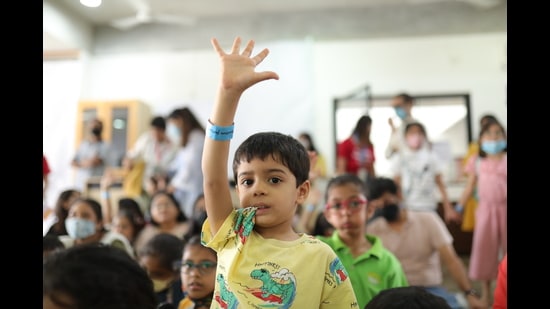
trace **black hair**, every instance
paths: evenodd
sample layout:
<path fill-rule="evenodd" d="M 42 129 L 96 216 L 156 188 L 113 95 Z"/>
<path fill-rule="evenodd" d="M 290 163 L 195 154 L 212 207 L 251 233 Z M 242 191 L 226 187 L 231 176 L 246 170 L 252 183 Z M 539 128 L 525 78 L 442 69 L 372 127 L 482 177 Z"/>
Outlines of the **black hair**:
<path fill-rule="evenodd" d="M 327 231 L 334 230 L 334 228 L 331 223 L 327 220 L 323 212 L 319 212 L 315 220 L 314 227 L 312 233 L 313 236 L 328 236 L 328 235 Z"/>
<path fill-rule="evenodd" d="M 65 247 L 64 243 L 61 241 L 57 235 L 45 235 L 43 238 L 43 251 L 53 251 L 59 249 L 64 249 Z"/>
<path fill-rule="evenodd" d="M 133 228 L 134 234 L 134 239 L 144 228 L 146 223 L 144 215 L 139 206 L 135 200 L 131 198 L 121 198 L 118 203 L 119 203 L 118 212 L 117 210 L 116 216 L 124 217 L 128 219 Z"/>
<path fill-rule="evenodd" d="M 234 156 L 233 167 L 234 179 L 237 184 L 237 170 L 242 161 L 250 162 L 254 158 L 265 160 L 269 155 L 274 160 L 286 166 L 292 172 L 296 179 L 296 188 L 309 178 L 310 160 L 306 149 L 297 139 L 291 136 L 276 132 L 261 132 L 249 136 L 237 149 Z"/>
<path fill-rule="evenodd" d="M 487 122 L 485 121 L 490 121 L 499 122 L 497 118 L 497 117 L 492 114 L 483 114 L 485 115 L 481 116 L 479 121 L 481 125 L 485 124 Z"/>
<path fill-rule="evenodd" d="M 150 124 L 152 127 L 164 130 L 166 129 L 166 121 L 164 117 L 160 116 L 156 116 L 151 120 Z"/>
<path fill-rule="evenodd" d="M 396 184 L 393 179 L 385 177 L 378 177 L 373 179 L 369 184 L 368 191 L 368 200 L 373 200 L 379 198 L 387 192 L 396 195 L 398 194 L 398 188 Z"/>
<path fill-rule="evenodd" d="M 309 148 L 308 148 L 305 150 L 317 152 L 317 150 L 314 142 L 312 137 L 309 133 L 305 132 L 303 132 L 299 134 L 299 138 L 303 138 L 307 140 L 309 143 Z"/>
<path fill-rule="evenodd" d="M 153 202 L 156 197 L 160 195 L 164 195 L 168 197 L 173 203 L 174 205 L 178 210 L 178 214 L 176 220 L 178 222 L 184 222 L 188 219 L 181 209 L 179 202 L 177 200 L 174 195 L 165 190 L 157 190 L 151 197 L 149 201 L 149 219 L 150 223 L 156 226 L 159 226 L 159 223 L 155 221 L 150 212 L 152 208 Z"/>
<path fill-rule="evenodd" d="M 162 267 L 176 272 L 174 265 L 180 261 L 182 257 L 184 243 L 182 239 L 174 235 L 167 233 L 160 233 L 148 240 L 138 253 L 139 257 L 148 256 L 153 256 L 158 258 L 159 264 Z"/>
<path fill-rule="evenodd" d="M 64 209 L 64 204 L 75 194 L 80 194 L 80 191 L 73 189 L 68 189 L 61 192 L 58 197 L 54 208 L 54 212 L 57 218 L 57 222 L 53 224 L 53 225 L 48 232 L 48 234 L 63 235 L 68 235 L 65 225 L 65 221 L 68 215 L 68 209 Z"/>
<path fill-rule="evenodd" d="M 404 103 L 409 104 L 414 104 L 414 97 L 413 97 L 407 93 L 403 93 L 405 92 L 401 93 L 400 93 L 394 96 L 394 98 L 400 98 L 402 99 Z"/>
<path fill-rule="evenodd" d="M 351 134 L 357 137 L 360 138 L 367 134 L 366 128 L 372 125 L 372 118 L 368 115 L 362 115 L 358 120 Z M 369 144 L 370 142 L 370 136 L 369 138 Z"/>
<path fill-rule="evenodd" d="M 153 289 L 153 285 L 145 270 L 135 260 L 122 250 L 105 244 L 94 243 L 75 246 L 54 253 L 44 258 L 43 265 L 43 295 L 49 297 L 51 301 L 62 307 L 68 307 L 82 309 L 155 309 L 157 305 L 157 299 Z M 61 300 L 64 295 L 68 295 L 72 304 L 67 304 Z"/>
<path fill-rule="evenodd" d="M 197 234 L 192 236 L 184 242 L 184 249 L 189 246 L 196 245 L 204 247 L 206 249 L 210 250 L 217 260 L 217 255 L 216 251 L 209 247 L 204 246 L 202 243 L 200 234 Z"/>
<path fill-rule="evenodd" d="M 182 146 L 187 146 L 188 137 L 189 133 L 194 129 L 198 129 L 205 133 L 203 125 L 199 122 L 197 118 L 190 108 L 186 107 L 178 108 L 174 110 L 169 114 L 168 118 L 177 119 L 183 120 L 184 128 L 182 132 Z"/>
<path fill-rule="evenodd" d="M 401 309 L 405 308 L 410 309 L 451 309 L 450 305 L 441 297 L 431 293 L 422 287 L 416 286 L 407 286 L 405 287 L 395 287 L 386 289 L 381 291 L 367 303 L 364 309 Z"/>
<path fill-rule="evenodd" d="M 366 195 L 367 191 L 366 185 L 357 175 L 349 173 L 344 174 L 340 175 L 334 177 L 329 180 L 326 186 L 325 193 L 325 201 L 328 201 L 329 196 L 329 192 L 331 188 L 348 184 L 354 184 L 359 188 L 360 192 Z"/>

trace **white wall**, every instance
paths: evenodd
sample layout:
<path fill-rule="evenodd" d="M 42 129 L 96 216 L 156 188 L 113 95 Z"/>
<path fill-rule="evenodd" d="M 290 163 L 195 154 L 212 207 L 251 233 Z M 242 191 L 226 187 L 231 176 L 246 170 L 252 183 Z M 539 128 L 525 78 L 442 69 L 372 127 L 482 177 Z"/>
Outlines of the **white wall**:
<path fill-rule="evenodd" d="M 280 81 L 266 81 L 249 90 L 243 97 L 236 120 L 236 132 L 232 149 L 247 136 L 256 131 L 275 130 L 294 135 L 303 129 L 312 132 L 318 147 L 326 156 L 329 163 L 333 163 L 332 118 L 332 100 L 369 83 L 374 95 L 392 95 L 403 90 L 413 94 L 471 93 L 473 133 L 478 134 L 477 119 L 483 113 L 492 112 L 506 124 L 506 73 L 504 67 L 506 60 L 506 33 L 489 34 L 351 41 L 317 42 L 310 40 L 298 41 L 258 42 L 255 51 L 268 46 L 272 54 L 258 66 L 258 70 L 273 70 L 280 74 Z M 57 120 L 58 112 L 68 113 L 75 111 L 78 99 L 115 99 L 138 98 L 149 104 L 153 112 L 165 114 L 177 106 L 189 105 L 205 122 L 215 96 L 219 64 L 212 49 L 187 52 L 140 53 L 95 57 L 91 57 L 83 66 L 83 78 L 79 70 L 63 69 L 64 74 L 48 76 L 50 91 L 44 95 L 44 127 L 55 122 L 56 132 L 74 132 L 76 115 L 69 116 L 62 122 Z M 45 153 L 57 169 L 71 169 L 65 155 L 74 151 L 74 138 L 54 138 L 44 134 Z M 233 42 L 221 42 L 227 49 Z M 45 69 L 56 64 L 44 62 Z M 61 100 L 58 92 L 65 92 L 66 96 Z M 59 187 L 50 189 L 54 196 Z M 65 179 L 57 183 L 67 183 Z"/>

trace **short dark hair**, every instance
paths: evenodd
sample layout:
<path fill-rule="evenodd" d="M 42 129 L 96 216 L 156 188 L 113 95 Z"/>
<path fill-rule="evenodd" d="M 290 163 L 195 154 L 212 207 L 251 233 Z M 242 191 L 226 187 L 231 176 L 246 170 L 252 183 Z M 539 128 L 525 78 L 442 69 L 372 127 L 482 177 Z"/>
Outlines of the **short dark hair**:
<path fill-rule="evenodd" d="M 393 179 L 385 177 L 378 177 L 369 182 L 368 188 L 368 195 L 367 199 L 372 200 L 380 198 L 384 193 L 388 192 L 392 194 L 398 194 L 398 188 L 396 184 Z"/>
<path fill-rule="evenodd" d="M 145 271 L 135 260 L 122 250 L 111 246 L 99 243 L 92 243 L 75 246 L 56 252 L 44 258 L 43 267 L 43 295 L 48 296 L 51 301 L 61 306 L 69 305 L 61 300 L 60 295 L 68 295 L 73 304 L 70 308 L 89 309 L 101 308 L 106 309 L 156 309 L 157 301 L 152 282 Z"/>
<path fill-rule="evenodd" d="M 328 196 L 330 189 L 336 186 L 340 186 L 348 184 L 354 184 L 359 188 L 360 192 L 366 195 L 367 191 L 366 185 L 357 175 L 349 173 L 344 173 L 346 174 L 339 175 L 332 178 L 328 181 L 325 191 L 325 201 L 328 201 Z"/>
<path fill-rule="evenodd" d="M 400 309 L 404 308 L 411 309 L 451 309 L 450 305 L 446 302 L 444 298 L 428 292 L 425 288 L 417 286 L 408 286 L 404 287 L 395 287 L 386 289 L 381 291 L 367 303 L 364 309 Z"/>
<path fill-rule="evenodd" d="M 233 165 L 234 180 L 237 184 L 237 171 L 242 161 L 250 162 L 252 159 L 257 158 L 263 160 L 270 156 L 276 161 L 288 167 L 295 177 L 297 182 L 296 188 L 309 178 L 310 160 L 306 149 L 297 139 L 291 136 L 276 132 L 261 132 L 249 136 L 237 149 L 234 156 Z"/>
<path fill-rule="evenodd" d="M 394 98 L 401 98 L 403 101 L 405 103 L 412 104 L 410 105 L 414 104 L 414 97 L 413 97 L 407 93 L 403 93 L 405 92 L 397 94 Z"/>
<path fill-rule="evenodd" d="M 159 265 L 165 269 L 169 269 L 175 272 L 177 269 L 173 266 L 180 261 L 182 257 L 184 243 L 182 239 L 174 235 L 167 233 L 162 233 L 156 235 L 146 242 L 143 248 L 142 247 L 138 253 L 140 258 L 144 256 L 153 256 L 159 259 Z"/>
<path fill-rule="evenodd" d="M 57 235 L 49 234 L 50 235 L 45 235 L 43 238 L 43 251 L 53 251 L 57 249 L 64 249 L 65 247 L 64 243 L 61 241 Z"/>
<path fill-rule="evenodd" d="M 156 116 L 151 120 L 150 125 L 155 128 L 162 129 L 160 130 L 165 130 L 166 128 L 166 121 L 164 117 L 160 116 Z"/>

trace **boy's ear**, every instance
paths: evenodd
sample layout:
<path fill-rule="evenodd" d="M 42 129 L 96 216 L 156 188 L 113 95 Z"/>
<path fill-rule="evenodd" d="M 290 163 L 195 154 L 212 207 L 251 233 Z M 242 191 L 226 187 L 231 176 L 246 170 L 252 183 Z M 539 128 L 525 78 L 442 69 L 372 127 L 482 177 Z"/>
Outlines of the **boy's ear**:
<path fill-rule="evenodd" d="M 368 201 L 367 203 L 366 208 L 366 219 L 369 220 L 373 215 L 375 211 L 375 205 L 371 204 L 369 205 Z"/>
<path fill-rule="evenodd" d="M 297 204 L 304 204 L 309 194 L 311 188 L 311 184 L 309 180 L 305 180 L 298 188 Z"/>

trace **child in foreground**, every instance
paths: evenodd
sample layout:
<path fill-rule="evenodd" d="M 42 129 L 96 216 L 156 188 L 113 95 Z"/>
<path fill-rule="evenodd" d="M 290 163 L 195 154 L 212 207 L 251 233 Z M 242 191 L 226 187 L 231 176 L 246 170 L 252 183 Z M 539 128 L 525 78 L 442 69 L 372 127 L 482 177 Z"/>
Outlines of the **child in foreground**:
<path fill-rule="evenodd" d="M 380 238 L 366 233 L 366 222 L 374 214 L 374 208 L 367 205 L 365 183 L 356 175 L 350 173 L 337 176 L 329 180 L 325 193 L 326 204 L 324 214 L 327 220 L 336 229 L 331 236 L 316 236 L 321 240 L 329 245 L 336 253 L 349 273 L 353 288 L 360 308 L 364 308 L 371 299 L 381 291 L 389 288 L 409 286 L 400 262 L 395 255 L 384 247 Z"/>
<path fill-rule="evenodd" d="M 312 236 L 294 231 L 292 225 L 297 206 L 305 201 L 310 190 L 309 173 L 310 163 L 307 151 L 294 137 L 275 132 L 264 132 L 251 135 L 236 150 L 233 162 L 233 169 L 236 191 L 241 207 L 237 209 L 233 208 L 227 172 L 230 141 L 233 135 L 234 119 L 240 97 L 246 89 L 261 81 L 280 78 L 274 71 L 255 72 L 255 68 L 269 54 L 266 48 L 251 58 L 254 41 L 249 41 L 244 50 L 240 49 L 241 39 L 237 36 L 230 53 L 224 52 L 216 39 L 212 39 L 212 45 L 220 58 L 221 76 L 216 102 L 208 122 L 202 162 L 205 202 L 207 217 L 202 230 L 202 243 L 216 251 L 218 256 L 213 308 L 358 308 L 357 301 L 347 273 L 340 260 L 329 246 Z"/>

